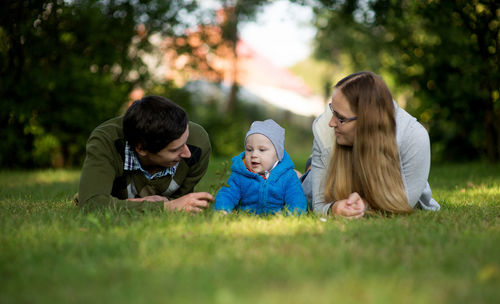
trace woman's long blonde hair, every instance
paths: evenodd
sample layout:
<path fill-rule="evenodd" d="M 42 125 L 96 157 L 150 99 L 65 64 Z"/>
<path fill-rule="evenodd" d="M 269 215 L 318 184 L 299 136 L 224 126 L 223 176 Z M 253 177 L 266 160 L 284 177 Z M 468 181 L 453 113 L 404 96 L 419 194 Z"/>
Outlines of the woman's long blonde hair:
<path fill-rule="evenodd" d="M 365 201 L 373 209 L 394 213 L 410 213 L 413 209 L 409 206 L 402 179 L 396 137 L 395 110 L 392 95 L 381 77 L 371 72 L 358 72 L 350 75 L 341 80 L 335 85 L 336 89 L 341 91 L 348 101 L 352 110 L 357 114 L 356 126 L 354 142 L 352 147 L 335 144 L 330 162 L 325 188 L 325 201 L 334 201 L 347 198 L 352 192 L 358 192 Z"/>

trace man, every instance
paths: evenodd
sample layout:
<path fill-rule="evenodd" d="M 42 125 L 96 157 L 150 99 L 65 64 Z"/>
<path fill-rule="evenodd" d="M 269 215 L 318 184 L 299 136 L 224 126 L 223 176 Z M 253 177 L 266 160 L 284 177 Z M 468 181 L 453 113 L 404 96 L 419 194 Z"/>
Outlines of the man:
<path fill-rule="evenodd" d="M 208 135 L 200 125 L 188 121 L 186 111 L 168 99 L 158 96 L 148 96 L 134 102 L 123 117 L 119 117 L 106 121 L 95 129 L 90 136 L 86 148 L 86 157 L 83 165 L 77 200 L 79 206 L 92 209 L 106 207 L 147 210 L 153 209 L 178 210 L 189 212 L 199 212 L 208 207 L 208 202 L 214 200 L 211 194 L 204 192 L 193 193 L 194 187 L 205 174 L 208 167 L 211 148 Z"/>

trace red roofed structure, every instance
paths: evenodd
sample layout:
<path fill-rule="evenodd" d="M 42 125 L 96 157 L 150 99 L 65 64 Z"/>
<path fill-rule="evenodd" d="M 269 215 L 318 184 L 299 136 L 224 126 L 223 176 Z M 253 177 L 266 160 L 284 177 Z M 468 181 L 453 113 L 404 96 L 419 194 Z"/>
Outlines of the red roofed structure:
<path fill-rule="evenodd" d="M 230 88 L 235 81 L 247 95 L 252 95 L 254 101 L 267 103 L 275 107 L 304 116 L 316 116 L 324 111 L 325 105 L 322 97 L 314 94 L 312 90 L 302 79 L 285 68 L 278 66 L 260 54 L 242 39 L 238 40 L 236 47 L 236 62 L 231 43 L 222 41 L 221 36 L 221 28 L 217 26 L 199 26 L 196 30 L 190 31 L 184 37 L 168 38 L 157 43 L 163 54 L 163 62 L 157 63 L 155 68 L 158 73 L 167 79 L 173 81 L 179 85 L 184 85 L 194 81 L 198 81 L 219 84 L 226 88 Z M 177 49 L 188 44 L 192 51 L 188 54 L 178 54 Z M 193 90 L 203 90 L 202 86 Z"/>

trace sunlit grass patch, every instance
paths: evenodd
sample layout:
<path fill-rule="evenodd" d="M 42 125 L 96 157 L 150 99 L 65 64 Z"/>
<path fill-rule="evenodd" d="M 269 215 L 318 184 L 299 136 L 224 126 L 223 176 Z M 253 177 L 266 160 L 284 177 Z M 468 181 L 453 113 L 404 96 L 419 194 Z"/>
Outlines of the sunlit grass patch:
<path fill-rule="evenodd" d="M 430 181 L 434 196 L 443 208 L 438 212 L 417 211 L 409 216 L 380 217 L 374 216 L 355 221 L 330 217 L 325 221 L 316 216 L 256 216 L 240 213 L 223 216 L 211 210 L 199 215 L 159 212 L 140 213 L 108 211 L 82 212 L 72 204 L 71 199 L 77 188 L 79 173 L 75 171 L 40 170 L 33 172 L 5 171 L 0 174 L 0 181 L 11 181 L 12 187 L 4 183 L 0 190 L 0 302 L 75 303 L 101 302 L 112 303 L 273 303 L 329 303 L 333 302 L 404 303 L 493 303 L 499 298 L 500 270 L 500 221 L 499 198 L 500 172 L 496 166 L 478 164 L 434 166 Z M 202 184 L 200 190 L 208 189 L 217 176 L 215 163 L 210 167 L 208 183 Z"/>
<path fill-rule="evenodd" d="M 46 184 L 57 183 L 74 183 L 79 179 L 80 171 L 78 170 L 61 170 L 52 169 L 48 170 L 24 171 L 5 171 L 0 174 L 0 183 L 9 187 L 21 185 Z"/>
<path fill-rule="evenodd" d="M 19 200 L 19 203 L 28 203 L 44 201 L 50 203 L 62 199 L 66 200 L 77 192 L 77 185 L 79 180 L 80 170 L 37 170 L 35 171 L 0 171 L 0 198 L 7 199 Z"/>

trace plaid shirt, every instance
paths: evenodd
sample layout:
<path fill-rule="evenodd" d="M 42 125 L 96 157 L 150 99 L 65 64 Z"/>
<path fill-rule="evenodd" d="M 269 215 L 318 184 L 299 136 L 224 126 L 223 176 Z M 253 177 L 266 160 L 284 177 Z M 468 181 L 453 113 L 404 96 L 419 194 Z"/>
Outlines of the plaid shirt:
<path fill-rule="evenodd" d="M 170 175 L 174 176 L 177 168 L 178 164 L 172 167 L 168 167 L 161 171 L 157 172 L 152 175 L 141 167 L 140 163 L 134 151 L 129 146 L 128 142 L 126 142 L 125 148 L 124 171 L 132 171 L 139 170 L 143 172 L 147 179 L 151 180 L 163 177 Z"/>

